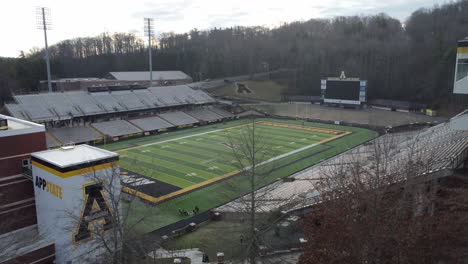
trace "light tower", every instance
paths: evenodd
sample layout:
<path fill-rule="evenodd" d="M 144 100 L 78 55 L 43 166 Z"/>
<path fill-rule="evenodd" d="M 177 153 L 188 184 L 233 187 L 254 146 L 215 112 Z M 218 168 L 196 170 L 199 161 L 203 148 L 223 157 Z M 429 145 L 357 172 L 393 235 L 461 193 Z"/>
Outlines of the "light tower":
<path fill-rule="evenodd" d="M 47 34 L 47 30 L 50 30 L 52 25 L 51 18 L 51 13 L 49 8 L 43 7 L 37 7 L 36 10 L 36 15 L 37 27 L 38 29 L 43 30 L 44 34 L 45 48 L 45 56 L 47 71 L 48 89 L 49 93 L 52 92 L 51 79 L 50 60 L 48 48 Z"/>
<path fill-rule="evenodd" d="M 154 86 L 153 85 L 152 70 L 152 46 L 151 41 L 154 31 L 154 19 L 152 18 L 144 18 L 144 32 L 145 36 L 148 36 L 148 43 L 149 61 L 149 65 L 150 83 L 150 87 Z"/>

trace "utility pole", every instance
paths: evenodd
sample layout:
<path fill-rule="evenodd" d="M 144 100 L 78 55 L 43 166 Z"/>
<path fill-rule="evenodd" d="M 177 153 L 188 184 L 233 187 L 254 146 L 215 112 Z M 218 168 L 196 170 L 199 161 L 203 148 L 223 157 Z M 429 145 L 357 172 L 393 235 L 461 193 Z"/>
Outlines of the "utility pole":
<path fill-rule="evenodd" d="M 51 79 L 50 60 L 49 51 L 48 49 L 47 30 L 50 30 L 51 28 L 50 9 L 49 9 L 45 7 L 39 7 L 36 9 L 36 13 L 37 25 L 38 29 L 43 30 L 44 34 L 45 48 L 45 57 L 47 70 L 48 90 L 50 94 L 52 91 Z"/>
<path fill-rule="evenodd" d="M 144 30 L 145 36 L 148 36 L 148 43 L 149 63 L 150 87 L 154 86 L 153 85 L 153 80 L 152 61 L 152 44 L 151 42 L 154 31 L 154 19 L 152 18 L 144 18 Z"/>
<path fill-rule="evenodd" d="M 255 117 L 252 120 L 252 133 L 251 138 L 252 138 L 250 154 L 251 163 L 250 186 L 250 193 L 251 197 L 250 204 L 250 234 L 252 237 L 252 243 L 249 254 L 250 264 L 256 264 L 256 257 L 258 246 L 257 242 L 256 225 L 256 203 L 255 198 L 256 184 L 255 186 L 256 178 L 256 154 L 257 150 L 255 145 L 256 141 L 255 128 Z"/>

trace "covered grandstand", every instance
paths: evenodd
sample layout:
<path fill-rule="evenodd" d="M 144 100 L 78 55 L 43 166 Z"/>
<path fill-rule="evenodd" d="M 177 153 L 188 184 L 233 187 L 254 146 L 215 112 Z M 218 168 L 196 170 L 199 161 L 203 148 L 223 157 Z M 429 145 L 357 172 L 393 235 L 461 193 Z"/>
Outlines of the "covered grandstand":
<path fill-rule="evenodd" d="M 11 116 L 39 123 L 45 124 L 47 131 L 47 146 L 50 148 L 73 142 L 77 144 L 84 143 L 98 144 L 108 138 L 115 140 L 128 137 L 147 135 L 173 128 L 189 126 L 195 124 L 211 123 L 234 118 L 232 114 L 216 106 L 217 101 L 202 90 L 196 90 L 186 85 L 143 88 L 130 88 L 116 90 L 108 89 L 97 89 L 93 92 L 87 91 L 78 91 L 45 93 L 22 95 L 13 95 L 14 101 L 4 105 Z"/>
<path fill-rule="evenodd" d="M 89 117 L 106 115 L 132 111 L 137 111 L 160 110 L 167 107 L 190 105 L 199 105 L 215 103 L 213 98 L 201 90 L 194 90 L 185 85 L 180 85 L 176 86 L 152 87 L 147 89 L 89 93 L 84 91 L 22 95 L 17 95 L 13 96 L 15 102 L 6 104 L 5 106 L 8 112 L 13 116 L 35 122 L 48 124 L 60 121 L 64 121 L 75 120 L 84 117 Z"/>

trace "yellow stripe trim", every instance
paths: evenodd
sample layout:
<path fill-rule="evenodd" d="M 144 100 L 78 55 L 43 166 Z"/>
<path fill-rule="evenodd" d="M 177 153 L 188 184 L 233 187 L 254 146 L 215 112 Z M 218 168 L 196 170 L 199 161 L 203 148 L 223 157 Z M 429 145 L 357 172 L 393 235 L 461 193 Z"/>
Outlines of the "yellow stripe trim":
<path fill-rule="evenodd" d="M 96 171 L 105 169 L 117 166 L 119 165 L 119 162 L 117 161 L 101 164 L 93 166 L 80 169 L 67 172 L 60 172 L 52 168 L 46 166 L 35 161 L 32 161 L 32 165 L 37 167 L 61 178 L 67 178 L 72 177 L 77 175 L 86 174 Z"/>
<path fill-rule="evenodd" d="M 297 129 L 322 133 L 330 134 L 335 135 L 344 133 L 344 131 L 331 129 L 325 128 L 321 128 L 310 126 L 305 126 L 292 124 L 263 121 L 258 121 L 257 124 L 273 126 L 274 127 L 280 127 L 284 128 Z"/>
<path fill-rule="evenodd" d="M 460 54 L 464 54 L 468 53 L 468 47 L 458 47 L 457 49 L 457 53 Z"/>

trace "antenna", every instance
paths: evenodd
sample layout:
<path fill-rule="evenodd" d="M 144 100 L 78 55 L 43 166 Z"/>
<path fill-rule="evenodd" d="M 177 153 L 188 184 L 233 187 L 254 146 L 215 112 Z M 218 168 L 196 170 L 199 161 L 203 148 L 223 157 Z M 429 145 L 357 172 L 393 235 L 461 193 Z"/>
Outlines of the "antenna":
<path fill-rule="evenodd" d="M 145 36 L 148 36 L 149 63 L 150 83 L 150 87 L 154 86 L 153 85 L 153 78 L 152 73 L 153 75 L 152 68 L 152 47 L 151 40 L 154 33 L 154 19 L 152 18 L 144 18 L 144 32 Z"/>
<path fill-rule="evenodd" d="M 48 47 L 47 34 L 47 30 L 51 30 L 52 29 L 51 12 L 49 8 L 43 7 L 37 7 L 36 10 L 36 15 L 37 29 L 43 30 L 44 34 L 45 48 L 45 57 L 47 70 L 48 90 L 50 94 L 52 92 L 51 79 L 50 60 Z"/>

